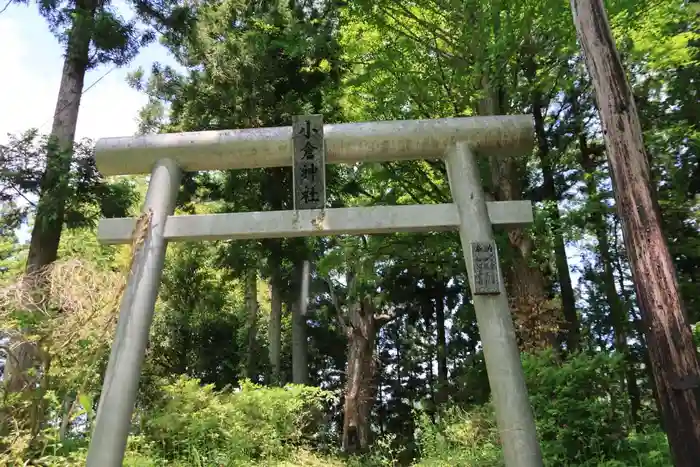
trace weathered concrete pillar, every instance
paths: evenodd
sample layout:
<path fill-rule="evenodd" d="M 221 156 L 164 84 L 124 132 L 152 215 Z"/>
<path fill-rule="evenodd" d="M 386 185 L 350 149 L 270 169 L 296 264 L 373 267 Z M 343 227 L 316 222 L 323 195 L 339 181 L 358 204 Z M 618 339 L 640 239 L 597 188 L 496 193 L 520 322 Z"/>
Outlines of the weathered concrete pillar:
<path fill-rule="evenodd" d="M 122 465 L 144 357 L 163 269 L 167 243 L 163 236 L 167 217 L 173 213 L 181 179 L 181 171 L 175 162 L 169 159 L 162 159 L 156 162 L 152 172 L 143 212 L 149 213 L 151 219 L 146 238 L 135 254 L 127 284 L 120 307 L 118 324 L 105 376 L 94 429 L 88 453 L 87 467 L 118 467 Z"/>
<path fill-rule="evenodd" d="M 542 458 L 532 411 L 530 405 L 513 324 L 499 263 L 498 256 L 478 168 L 474 154 L 466 142 L 459 142 L 447 151 L 446 162 L 452 197 L 459 210 L 460 222 L 459 232 L 468 272 L 475 310 L 486 362 L 487 369 L 505 461 L 507 467 L 542 467 Z M 473 248 L 480 257 L 475 269 Z"/>

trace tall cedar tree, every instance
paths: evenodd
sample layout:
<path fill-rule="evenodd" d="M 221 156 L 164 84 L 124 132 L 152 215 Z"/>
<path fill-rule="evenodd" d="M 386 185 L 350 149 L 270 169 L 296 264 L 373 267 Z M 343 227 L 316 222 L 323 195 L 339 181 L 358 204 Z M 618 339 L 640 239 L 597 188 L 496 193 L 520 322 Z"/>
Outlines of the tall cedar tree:
<path fill-rule="evenodd" d="M 651 185 L 649 162 L 643 143 L 642 132 L 635 102 L 612 35 L 602 0 L 571 0 L 573 17 L 596 93 L 602 122 L 618 212 L 620 216 L 640 307 L 646 324 L 646 333 L 652 366 L 673 459 L 676 466 L 689 467 L 696 465 L 700 455 L 700 366 L 670 253 L 661 226 L 661 215 L 655 192 Z"/>
<path fill-rule="evenodd" d="M 103 64 L 122 66 L 129 62 L 137 53 L 140 47 L 154 39 L 154 31 L 150 29 L 141 32 L 135 20 L 123 21 L 109 1 L 87 0 L 75 0 L 64 2 L 39 2 L 39 11 L 46 19 L 51 31 L 65 48 L 64 64 L 47 151 L 46 165 L 40 182 L 39 195 L 30 242 L 26 267 L 28 273 L 38 272 L 56 260 L 70 194 L 70 176 L 74 141 L 86 72 Z M 32 366 L 32 351 L 29 345 L 22 344 L 15 347 L 16 352 L 7 369 L 8 375 L 6 386 L 9 392 L 16 392 L 22 389 L 26 382 L 22 375 Z M 134 4 L 140 18 L 149 21 L 155 13 L 170 18 L 172 30 L 184 29 L 186 14 L 179 8 L 169 9 L 167 0 L 156 8 L 145 2 L 140 1 Z"/>

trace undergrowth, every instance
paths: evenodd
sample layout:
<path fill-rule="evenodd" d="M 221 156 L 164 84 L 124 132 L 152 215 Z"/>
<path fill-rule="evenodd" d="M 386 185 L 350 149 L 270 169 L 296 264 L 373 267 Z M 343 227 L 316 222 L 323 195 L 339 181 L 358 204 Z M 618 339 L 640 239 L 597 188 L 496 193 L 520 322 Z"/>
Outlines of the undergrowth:
<path fill-rule="evenodd" d="M 317 388 L 293 385 L 284 388 L 262 387 L 244 380 L 238 388 L 219 391 L 194 379 L 180 377 L 169 381 L 161 381 L 156 392 L 150 396 L 149 406 L 143 408 L 128 444 L 124 465 L 133 467 L 308 466 L 393 466 L 399 464 L 400 453 L 390 436 L 376 439 L 370 452 L 362 457 L 348 459 L 336 452 L 319 449 L 319 434 L 330 430 L 323 415 L 334 401 L 335 395 Z M 612 357 L 579 355 L 562 363 L 553 361 L 549 354 L 524 358 L 524 366 L 546 466 L 615 467 L 659 467 L 671 465 L 665 436 L 650 424 L 646 432 L 627 431 L 620 400 L 607 383 L 617 377 L 618 360 Z M 425 412 L 415 411 L 416 430 L 415 434 L 420 453 L 412 464 L 417 467 L 492 467 L 503 466 L 500 442 L 491 404 L 465 408 L 453 407 L 440 413 L 436 421 Z M 84 465 L 89 439 L 77 430 L 66 440 L 59 442 L 52 427 L 43 432 L 47 444 L 41 454 L 34 457 L 34 464 L 58 467 Z M 15 465 L 6 457 L 6 465 Z"/>
<path fill-rule="evenodd" d="M 309 386 L 263 387 L 244 380 L 237 387 L 220 390 L 184 376 L 159 379 L 154 376 L 143 384 L 123 465 L 132 467 L 313 466 L 393 466 L 410 464 L 425 467 L 503 466 L 501 443 L 490 403 L 451 403 L 436 412 L 415 411 L 408 435 L 398 439 L 396 433 L 376 438 L 369 452 L 362 457 L 346 458 L 330 446 L 339 446 L 340 431 L 329 415 L 338 404 L 337 394 Z M 9 357 L 22 345 L 30 347 L 38 358 L 33 372 L 27 373 L 22 391 L 0 397 L 0 465 L 84 466 L 103 371 L 115 318 L 118 292 L 101 293 L 106 283 L 109 290 L 119 290 L 122 279 L 118 274 L 100 271 L 78 262 L 63 262 L 48 270 L 42 280 L 49 285 L 47 299 L 31 302 L 32 314 L 25 311 L 33 296 L 27 294 L 22 282 L 0 289 L 0 319 L 9 344 L 2 347 Z M 647 395 L 635 425 L 629 418 L 628 398 L 619 382 L 624 380 L 621 357 L 604 353 L 572 355 L 561 361 L 549 352 L 523 356 L 523 368 L 546 466 L 615 467 L 659 467 L 671 465 L 666 438 L 659 430 L 651 397 Z M 461 385 L 469 389 L 471 376 L 467 374 Z M 484 368 L 470 370 L 482 374 Z"/>

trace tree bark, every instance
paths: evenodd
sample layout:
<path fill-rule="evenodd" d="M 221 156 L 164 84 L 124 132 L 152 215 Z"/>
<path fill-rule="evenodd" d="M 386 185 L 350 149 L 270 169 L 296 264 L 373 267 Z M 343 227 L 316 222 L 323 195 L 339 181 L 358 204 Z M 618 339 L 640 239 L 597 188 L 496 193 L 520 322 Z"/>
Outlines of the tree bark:
<path fill-rule="evenodd" d="M 282 244 L 280 239 L 268 239 L 263 242 L 268 251 L 270 271 L 270 290 L 271 310 L 268 329 L 269 346 L 268 350 L 271 368 L 271 380 L 273 384 L 281 385 L 281 343 L 282 293 L 281 286 Z M 265 179 L 264 196 L 269 208 L 273 210 L 280 210 L 285 208 L 283 196 L 285 185 L 285 171 L 281 168 L 270 168 L 265 170 Z"/>
<path fill-rule="evenodd" d="M 637 385 L 636 364 L 628 346 L 629 321 L 625 308 L 616 289 L 607 233 L 603 219 L 599 218 L 596 223 L 595 230 L 603 273 L 602 279 L 604 292 L 610 309 L 610 316 L 613 330 L 615 350 L 624 356 L 624 372 L 630 407 L 630 417 L 633 425 L 637 425 L 640 406 L 639 390 Z M 599 206 L 600 210 L 604 206 Z"/>
<path fill-rule="evenodd" d="M 534 246 L 532 238 L 526 229 L 509 229 L 508 234 L 510 249 L 504 256 L 508 256 L 512 259 L 504 269 L 504 281 L 510 302 L 520 348 L 527 351 L 555 345 L 558 325 L 558 311 L 553 310 L 545 295 L 545 278 L 540 268 L 529 264 Z M 524 161 L 521 154 L 492 154 L 489 160 L 491 194 L 495 201 L 516 200 L 523 199 Z M 496 115 L 508 113 L 508 105 L 503 76 L 489 65 L 482 48 L 475 46 L 475 55 L 483 62 L 485 70 L 481 76 L 481 87 L 485 97 L 479 101 L 477 110 L 480 115 Z M 497 0 L 491 7 L 491 16 L 493 27 L 493 36 L 498 37 L 501 33 L 501 21 L 500 16 L 504 6 Z"/>
<path fill-rule="evenodd" d="M 679 467 L 694 466 L 700 458 L 700 367 L 689 324 L 679 292 L 678 282 L 666 241 L 661 228 L 660 210 L 651 184 L 650 171 L 635 103 L 612 36 L 602 0 L 571 0 L 574 21 L 596 93 L 612 176 L 617 208 L 620 217 L 638 299 L 646 327 L 647 342 L 674 464 Z"/>
<path fill-rule="evenodd" d="M 533 92 L 533 110 L 538 150 L 543 176 L 543 186 L 545 198 L 552 204 L 549 212 L 554 228 L 555 263 L 560 290 L 565 327 L 564 331 L 560 337 L 560 341 L 565 341 L 567 350 L 571 352 L 578 350 L 580 343 L 580 331 L 574 291 L 572 285 L 564 237 L 561 232 L 561 219 L 558 207 L 559 200 L 554 180 L 554 171 L 547 139 L 544 121 L 542 97 L 539 91 L 535 88 Z M 534 56 L 531 60 L 531 75 L 535 76 L 536 70 Z"/>
<path fill-rule="evenodd" d="M 247 335 L 246 374 L 249 379 L 255 381 L 257 370 L 255 363 L 256 353 L 257 320 L 258 316 L 257 285 L 257 269 L 251 268 L 246 272 L 245 283 L 245 300 L 247 315 Z"/>
<path fill-rule="evenodd" d="M 503 269 L 504 281 L 510 302 L 520 348 L 526 351 L 555 346 L 560 312 L 554 309 L 545 294 L 545 280 L 542 272 L 538 267 L 530 265 L 530 260 L 534 246 L 531 236 L 525 229 L 516 228 L 508 230 L 508 237 L 511 248 L 503 254 L 511 259 Z M 518 155 L 506 155 L 499 153 L 489 158 L 491 196 L 497 201 L 514 200 L 522 199 L 523 161 L 518 159 Z M 486 97 L 479 102 L 478 111 L 479 115 L 495 115 L 506 113 L 505 95 L 500 86 L 494 86 L 485 73 L 480 81 Z"/>
<path fill-rule="evenodd" d="M 534 243 L 528 231 L 521 229 L 510 229 L 508 235 L 510 248 L 502 255 L 510 259 L 503 264 L 504 281 L 510 304 L 520 348 L 524 350 L 529 350 L 550 346 L 556 343 L 556 333 L 551 331 L 553 327 L 557 327 L 558 311 L 552 309 L 545 295 L 545 281 L 541 269 L 529 265 Z M 490 173 L 487 181 L 491 198 L 496 201 L 515 200 L 522 199 L 522 182 L 524 178 L 524 160 L 517 155 L 499 153 L 491 156 L 488 161 Z M 473 41 L 471 51 L 482 70 L 478 81 L 484 95 L 477 103 L 476 110 L 479 115 L 498 115 L 508 113 L 507 99 L 502 72 L 496 71 L 483 46 L 477 41 Z M 501 33 L 501 22 L 500 17 L 503 7 L 500 1 L 494 1 L 491 6 L 490 12 L 493 29 L 493 37 L 498 37 Z M 490 34 L 479 38 L 484 41 L 491 40 Z M 478 13 L 474 12 L 471 16 L 475 21 Z"/>
<path fill-rule="evenodd" d="M 306 320 L 302 313 L 298 302 L 294 301 L 291 306 L 292 318 L 292 379 L 294 384 L 303 384 L 305 385 L 309 383 L 309 374 L 308 361 Z"/>
<path fill-rule="evenodd" d="M 576 308 L 575 297 L 570 275 L 565 241 L 561 231 L 561 219 L 558 207 L 559 199 L 555 184 L 553 163 L 545 126 L 545 114 L 547 107 L 537 82 L 537 63 L 535 59 L 535 51 L 529 46 L 525 51 L 528 55 L 525 68 L 525 74 L 533 89 L 532 94 L 532 103 L 537 145 L 543 177 L 543 192 L 545 199 L 550 202 L 549 214 L 553 224 L 553 231 L 555 252 L 555 263 L 560 292 L 565 325 L 559 337 L 560 344 L 566 341 L 566 349 L 571 352 L 578 350 L 580 343 L 580 332 L 578 316 Z"/>
<path fill-rule="evenodd" d="M 274 264 L 270 282 L 270 292 L 271 310 L 268 328 L 269 346 L 269 355 L 272 373 L 271 378 L 272 384 L 279 385 L 283 384 L 281 376 L 281 328 L 282 308 L 281 281 L 279 271 L 279 264 Z"/>
<path fill-rule="evenodd" d="M 27 262 L 27 272 L 37 271 L 55 261 L 62 231 L 69 186 L 68 177 L 72 156 L 72 146 L 74 141 L 85 75 L 89 64 L 89 48 L 93 30 L 92 25 L 97 3 L 91 0 L 78 1 L 76 15 L 69 36 L 51 133 L 49 150 L 47 156 L 47 165 L 41 181 L 41 192 L 31 236 Z"/>
<path fill-rule="evenodd" d="M 295 288 L 298 292 L 298 296 L 292 301 L 291 309 L 292 315 L 292 381 L 296 384 L 308 384 L 309 378 L 307 338 L 307 327 L 305 314 L 306 306 L 302 302 L 305 296 L 302 289 L 306 283 L 304 276 L 308 275 L 308 271 L 304 268 L 303 263 L 299 263 L 297 266 L 299 280 Z"/>
<path fill-rule="evenodd" d="M 351 454 L 359 454 L 367 451 L 371 441 L 370 414 L 375 395 L 374 379 L 375 373 L 374 354 L 375 340 L 377 331 L 374 316 L 374 311 L 369 300 L 364 300 L 350 305 L 348 311 L 349 323 L 345 328 L 348 339 L 347 374 L 344 408 L 344 422 L 342 444 L 344 452 Z"/>
<path fill-rule="evenodd" d="M 75 398 L 72 394 L 66 394 L 63 401 L 61 415 L 61 420 L 59 428 L 59 439 L 62 443 L 65 441 L 71 421 L 70 419 Z"/>
<path fill-rule="evenodd" d="M 173 372 L 175 374 L 186 375 L 188 367 L 191 338 L 189 315 L 194 309 L 194 303 L 192 303 L 185 309 L 181 310 L 177 310 L 177 318 L 179 322 L 176 330 L 179 344 L 175 350 L 176 366 Z"/>
<path fill-rule="evenodd" d="M 623 265 L 623 253 L 621 252 L 617 240 L 613 244 L 615 256 L 614 266 L 617 273 L 618 287 L 620 292 L 620 296 L 624 302 L 625 306 L 632 310 L 633 324 L 636 336 L 640 343 L 642 360 L 644 367 L 644 372 L 649 383 L 649 387 L 655 403 L 656 411 L 662 431 L 665 431 L 662 414 L 661 404 L 656 386 L 645 333 L 645 326 L 641 317 L 636 314 L 632 305 L 633 299 L 625 284 Z M 643 428 L 642 420 L 639 420 L 639 430 Z M 641 409 L 641 394 L 639 404 Z M 617 239 L 617 233 L 614 238 Z"/>

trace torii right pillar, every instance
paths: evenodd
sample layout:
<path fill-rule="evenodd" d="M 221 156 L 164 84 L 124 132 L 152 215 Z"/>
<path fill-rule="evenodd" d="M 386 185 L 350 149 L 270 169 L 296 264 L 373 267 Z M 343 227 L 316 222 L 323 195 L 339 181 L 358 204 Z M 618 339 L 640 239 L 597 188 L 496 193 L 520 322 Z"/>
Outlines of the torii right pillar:
<path fill-rule="evenodd" d="M 533 415 L 529 400 L 512 318 L 505 289 L 492 228 L 489 218 L 478 166 L 473 151 L 466 142 L 457 142 L 446 153 L 447 170 L 452 197 L 458 208 L 460 219 L 459 232 L 467 269 L 496 415 L 506 467 L 543 467 L 542 458 Z"/>

